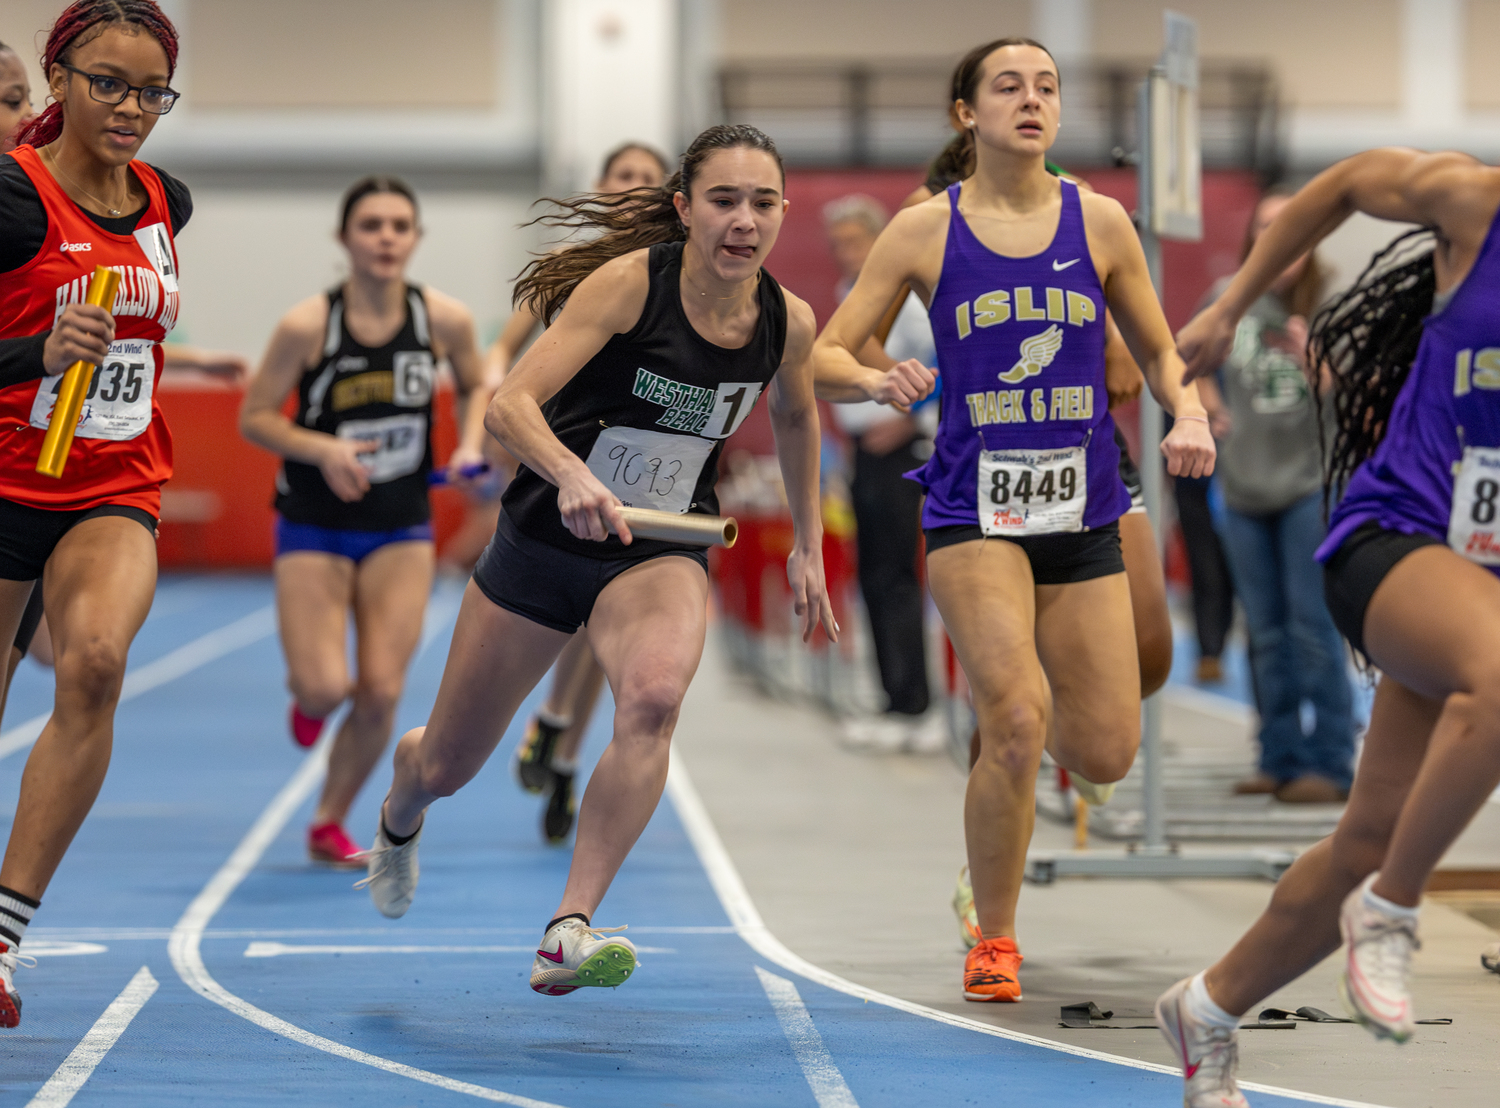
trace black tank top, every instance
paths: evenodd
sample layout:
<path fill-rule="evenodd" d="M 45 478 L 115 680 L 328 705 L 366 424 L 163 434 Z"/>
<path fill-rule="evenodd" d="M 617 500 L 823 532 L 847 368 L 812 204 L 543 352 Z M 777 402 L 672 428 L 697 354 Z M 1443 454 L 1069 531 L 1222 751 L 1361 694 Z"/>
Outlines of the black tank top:
<path fill-rule="evenodd" d="M 786 334 L 786 304 L 778 283 L 763 269 L 758 287 L 759 317 L 752 339 L 742 348 L 728 349 L 709 342 L 694 330 L 682 306 L 679 288 L 684 242 L 653 245 L 649 252 L 650 287 L 641 316 L 631 331 L 614 335 L 542 409 L 551 431 L 629 506 L 711 515 L 719 513 L 715 485 L 723 440 L 742 424 L 782 362 Z M 556 547 L 593 557 L 648 556 L 679 547 L 671 543 L 637 538 L 627 549 L 614 535 L 602 542 L 577 539 L 562 522 L 557 505 L 557 489 L 523 464 L 501 499 L 505 514 L 523 534 Z"/>
<path fill-rule="evenodd" d="M 300 378 L 297 424 L 343 438 L 380 440 L 380 449 L 364 456 L 371 483 L 370 491 L 359 502 L 344 503 L 327 486 L 318 467 L 286 459 L 277 480 L 276 510 L 289 521 L 345 530 L 386 531 L 417 525 L 429 520 L 428 476 L 433 464 L 430 432 L 432 399 L 436 376 L 425 300 L 419 287 L 407 286 L 407 320 L 393 340 L 379 349 L 361 346 L 345 327 L 343 288 L 328 292 L 329 312 L 322 360 Z"/>

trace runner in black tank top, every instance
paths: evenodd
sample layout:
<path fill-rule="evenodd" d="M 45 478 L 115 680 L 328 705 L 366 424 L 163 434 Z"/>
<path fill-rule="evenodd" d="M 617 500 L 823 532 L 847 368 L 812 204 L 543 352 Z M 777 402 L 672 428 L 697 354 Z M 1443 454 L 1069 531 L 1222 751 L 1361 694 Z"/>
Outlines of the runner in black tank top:
<path fill-rule="evenodd" d="M 406 322 L 390 341 L 378 347 L 366 347 L 350 334 L 345 319 L 345 297 L 342 285 L 327 293 L 327 325 L 321 360 L 300 375 L 295 424 L 346 440 L 378 441 L 378 449 L 362 456 L 370 481 L 369 491 L 357 501 L 347 502 L 332 492 L 317 466 L 287 457 L 278 476 L 275 506 L 284 521 L 321 528 L 365 532 L 388 532 L 429 523 L 428 476 L 432 468 L 431 418 L 436 369 L 426 303 L 421 288 L 405 286 Z M 277 546 L 283 553 L 289 546 L 285 533 Z M 293 538 L 291 548 L 310 548 Z"/>
<path fill-rule="evenodd" d="M 636 966 L 633 946 L 590 927 L 591 917 L 660 799 L 679 702 L 700 659 L 709 589 L 701 550 L 632 539 L 617 510 L 624 500 L 678 512 L 715 513 L 714 466 L 723 440 L 766 390 L 795 533 L 788 574 L 806 638 L 821 624 L 837 634 L 823 579 L 818 481 L 818 425 L 808 358 L 816 326 L 810 310 L 760 269 L 781 225 L 784 178 L 773 143 L 750 126 L 711 127 L 687 149 L 680 174 L 597 240 L 533 263 L 516 288 L 552 324 L 501 385 L 486 424 L 525 467 L 505 499 L 505 514 L 465 596 L 430 724 L 402 737 L 367 877 L 373 901 L 389 917 L 404 915 L 416 891 L 416 845 L 428 804 L 463 787 L 482 768 L 519 706 L 583 622 L 617 700 L 614 736 L 593 774 L 582 805 L 568 885 L 533 961 L 532 989 L 550 995 L 622 983 Z M 581 281 L 574 273 L 579 257 L 599 266 Z M 607 211 L 586 218 L 611 227 Z"/>
<path fill-rule="evenodd" d="M 389 739 L 408 662 L 419 636 L 434 569 L 427 477 L 433 467 L 431 427 L 437 363 L 446 359 L 454 370 L 457 400 L 466 401 L 459 446 L 448 461 L 449 478 L 462 485 L 463 471 L 482 463 L 482 369 L 468 309 L 436 290 L 415 288 L 405 281 L 405 267 L 421 236 L 415 199 L 405 185 L 389 178 L 366 178 L 345 196 L 340 236 L 350 258 L 350 278 L 335 290 L 303 301 L 284 317 L 247 392 L 240 423 L 247 438 L 286 459 L 277 479 L 276 582 L 280 630 L 293 700 L 290 724 L 293 738 L 301 747 L 316 743 L 327 717 L 351 697 L 351 708 L 334 742 L 322 796 L 307 837 L 311 858 L 338 866 L 360 865 L 362 853 L 343 828 L 347 812 Z M 348 673 L 346 634 L 351 609 L 357 620 L 357 673 Z M 286 419 L 281 407 L 295 389 L 299 401 L 295 420 Z"/>

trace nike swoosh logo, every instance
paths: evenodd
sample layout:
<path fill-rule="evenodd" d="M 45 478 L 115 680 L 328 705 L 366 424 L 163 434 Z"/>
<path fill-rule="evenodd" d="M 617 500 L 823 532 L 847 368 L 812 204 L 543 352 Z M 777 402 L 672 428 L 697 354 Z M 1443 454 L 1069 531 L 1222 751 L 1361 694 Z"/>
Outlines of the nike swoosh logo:
<path fill-rule="evenodd" d="M 1069 261 L 1061 263 L 1054 259 L 1052 263 L 1052 268 L 1056 271 L 1062 271 L 1076 264 L 1082 259 L 1076 258 Z"/>
<path fill-rule="evenodd" d="M 1194 1076 L 1201 1066 L 1201 1061 L 1190 1066 L 1185 1067 L 1185 1079 L 1190 1080 Z"/>
<path fill-rule="evenodd" d="M 560 942 L 558 951 L 554 954 L 541 949 L 537 949 L 537 954 L 541 957 L 557 964 L 562 964 L 564 960 L 562 952 L 562 945 Z"/>

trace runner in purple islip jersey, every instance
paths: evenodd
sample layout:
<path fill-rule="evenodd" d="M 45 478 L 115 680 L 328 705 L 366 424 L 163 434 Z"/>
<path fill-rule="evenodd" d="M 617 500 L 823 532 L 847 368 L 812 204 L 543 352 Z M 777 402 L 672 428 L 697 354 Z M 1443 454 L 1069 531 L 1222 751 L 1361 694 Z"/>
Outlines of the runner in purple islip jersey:
<path fill-rule="evenodd" d="M 1332 508 L 1328 540 L 1320 550 L 1330 611 L 1344 636 L 1382 675 L 1347 811 L 1334 834 L 1307 852 L 1282 876 L 1268 909 L 1229 953 L 1207 971 L 1175 985 L 1157 1002 L 1158 1021 L 1185 1069 L 1187 1105 L 1243 1106 L 1234 1078 L 1238 1017 L 1345 944 L 1340 993 L 1350 1014 L 1378 1036 L 1404 1042 L 1415 1030 L 1407 967 L 1417 943 L 1416 908 L 1431 870 L 1500 782 L 1500 519 L 1500 228 L 1500 171 L 1461 154 L 1384 148 L 1349 158 L 1309 182 L 1267 229 L 1222 298 L 1180 332 L 1178 345 L 1194 376 L 1223 361 L 1239 317 L 1285 267 L 1357 211 L 1428 228 L 1399 239 L 1376 257 L 1355 287 L 1319 314 L 1312 328 L 1308 360 L 1338 418 L 1326 477 Z"/>

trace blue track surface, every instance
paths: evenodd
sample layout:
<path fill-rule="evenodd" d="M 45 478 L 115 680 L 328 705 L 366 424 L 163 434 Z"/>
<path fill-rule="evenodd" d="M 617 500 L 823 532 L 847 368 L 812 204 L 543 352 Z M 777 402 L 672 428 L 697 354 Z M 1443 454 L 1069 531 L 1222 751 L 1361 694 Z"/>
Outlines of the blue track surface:
<path fill-rule="evenodd" d="M 1181 1096 L 1178 1078 L 955 1026 L 827 988 L 764 958 L 736 933 L 676 810 L 664 802 L 609 894 L 599 924 L 631 923 L 630 936 L 644 949 L 641 968 L 624 988 L 549 999 L 526 987 L 533 945 L 561 894 L 569 852 L 544 846 L 538 833 L 539 799 L 520 794 L 509 774 L 514 732 L 476 782 L 433 809 L 422 841 L 422 880 L 416 904 L 402 921 L 385 921 L 351 884 L 355 876 L 312 867 L 302 845 L 312 802 L 304 800 L 205 927 L 202 964 L 227 993 L 332 1043 L 450 1079 L 446 1088 L 342 1057 L 266 1029 L 187 987 L 167 951 L 172 930 L 307 757 L 286 739 L 282 661 L 270 634 L 130 700 L 119 709 L 113 766 L 101 796 L 46 897 L 26 945 L 94 952 L 46 954 L 18 975 L 26 1012 L 20 1030 L 0 1033 L 0 1104 L 25 1104 L 50 1078 L 143 965 L 160 984 L 77 1093 L 75 1105 L 470 1104 L 486 1090 L 564 1106 L 811 1105 L 1176 1105 Z M 167 577 L 131 658 L 135 669 L 270 603 L 266 579 Z M 444 626 L 414 664 L 397 731 L 423 722 L 441 673 L 449 633 Z M 51 675 L 27 662 L 18 678 L 5 723 L 12 729 L 50 706 Z M 367 788 L 350 823 L 356 838 L 367 839 L 389 778 L 388 760 Z M 0 760 L 0 827 L 9 828 L 25 755 Z M 596 757 L 609 735 L 606 703 L 585 752 Z M 443 585 L 433 611 L 450 621 L 458 590 Z M 359 949 L 395 945 L 428 949 L 402 953 Z M 1256 1106 L 1299 1102 L 1259 1093 Z"/>

